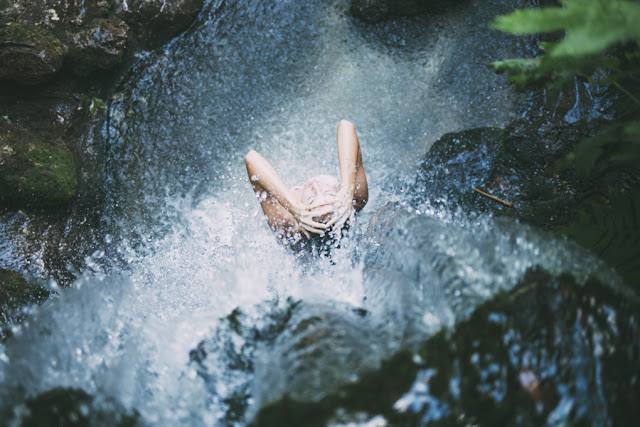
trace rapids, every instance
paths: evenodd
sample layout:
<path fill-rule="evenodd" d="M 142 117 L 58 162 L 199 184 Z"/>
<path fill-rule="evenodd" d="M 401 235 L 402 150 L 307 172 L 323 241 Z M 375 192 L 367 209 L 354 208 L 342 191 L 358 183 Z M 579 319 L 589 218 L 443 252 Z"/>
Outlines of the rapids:
<path fill-rule="evenodd" d="M 116 401 L 129 411 L 135 409 L 150 425 L 214 425 L 226 423 L 227 398 L 238 384 L 252 384 L 250 372 L 232 374 L 222 357 L 212 374 L 229 381 L 206 381 L 195 369 L 188 354 L 202 341 L 214 339 L 223 319 L 238 308 L 245 314 L 244 324 L 263 329 L 269 321 L 268 312 L 281 310 L 292 300 L 323 305 L 336 312 L 364 308 L 384 319 L 384 302 L 394 290 L 385 288 L 376 298 L 368 294 L 363 271 L 378 243 L 366 231 L 374 212 L 389 202 L 406 205 L 406 193 L 431 143 L 444 133 L 479 126 L 502 126 L 525 112 L 528 102 L 486 65 L 493 60 L 524 55 L 528 44 L 487 29 L 491 18 L 521 5 L 517 0 L 462 1 L 427 17 L 394 19 L 377 25 L 360 24 L 347 14 L 348 1 L 209 1 L 191 30 L 157 51 L 137 54 L 131 69 L 112 90 L 108 119 L 103 126 L 107 191 L 102 230 L 104 249 L 94 252 L 70 289 L 50 284 L 59 294 L 31 312 L 26 321 L 13 327 L 14 336 L 0 346 L 0 414 L 18 424 L 24 411 L 24 399 L 57 387 L 73 387 Z M 423 322 L 417 333 L 426 335 L 454 322 L 498 289 L 513 287 L 528 266 L 540 264 L 551 271 L 590 272 L 601 266 L 580 251 L 531 228 L 515 223 L 496 223 L 494 219 L 429 209 L 413 214 L 435 229 L 431 252 L 420 255 L 426 275 L 444 254 L 456 260 L 458 268 L 441 268 L 428 277 L 433 301 L 413 301 L 410 310 Z M 249 148 L 262 153 L 290 186 L 319 173 L 338 174 L 335 134 L 339 119 L 348 119 L 357 126 L 371 198 L 342 245 L 329 256 L 298 256 L 277 244 L 248 185 L 243 159 Z M 403 344 L 401 334 L 384 336 L 399 341 L 378 346 L 369 362 L 373 366 Z M 414 253 L 394 253 L 389 263 L 400 265 Z M 262 352 L 258 367 L 277 363 Z M 271 384 L 251 385 L 263 395 Z M 448 293 L 452 280 L 461 288 Z M 250 396 L 246 403 L 250 407 L 257 402 Z M 377 331 L 368 331 L 373 341 Z"/>

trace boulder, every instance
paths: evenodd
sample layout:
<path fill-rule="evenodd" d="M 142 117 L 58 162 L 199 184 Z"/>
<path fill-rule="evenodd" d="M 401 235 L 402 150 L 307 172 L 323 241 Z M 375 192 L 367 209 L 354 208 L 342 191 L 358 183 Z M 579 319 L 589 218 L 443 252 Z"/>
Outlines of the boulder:
<path fill-rule="evenodd" d="M 297 424 L 320 426 L 332 424 L 365 423 L 372 420 L 381 425 L 524 425 L 563 424 L 632 426 L 636 424 L 640 406 L 640 369 L 636 363 L 640 355 L 639 325 L 636 314 L 640 306 L 637 297 L 629 297 L 594 279 L 581 286 L 569 275 L 555 276 L 537 268 L 528 272 L 514 289 L 499 294 L 477 308 L 468 319 L 423 341 L 416 350 L 403 349 L 354 383 L 346 384 L 317 401 L 284 399 L 263 406 L 253 420 L 253 425 L 262 426 Z"/>
<path fill-rule="evenodd" d="M 132 427 L 138 425 L 145 425 L 139 421 L 139 414 L 135 411 L 128 411 L 119 403 L 113 399 L 99 396 L 93 396 L 78 388 L 71 388 L 57 387 L 32 397 L 25 402 L 25 412 L 20 421 L 22 426 L 85 426 L 89 425 L 96 426 L 105 426 Z"/>
<path fill-rule="evenodd" d="M 9 128 L 5 126 L 0 126 L 0 201 L 15 207 L 31 206 L 36 207 L 48 207 L 66 203 L 75 197 L 78 185 L 76 175 L 76 168 L 72 154 L 60 138 L 53 138 L 41 139 L 37 137 L 23 132 L 16 128 Z"/>
<path fill-rule="evenodd" d="M 22 275 L 16 272 L 0 268 L 0 326 L 5 326 L 3 325 L 7 320 L 14 321 L 20 321 L 22 315 L 20 310 L 25 306 L 32 304 L 41 303 L 49 297 L 50 291 L 31 281 L 27 281 Z M 0 342 L 12 334 L 10 329 L 2 327 L 0 330 Z"/>
<path fill-rule="evenodd" d="M 100 18 L 95 20 L 80 32 L 72 34 L 69 52 L 69 61 L 74 73 L 80 76 L 87 76 L 97 71 L 102 71 L 110 69 L 120 64 L 124 57 L 128 42 L 128 32 L 129 28 L 125 22 L 119 19 L 113 19 L 109 20 Z"/>
<path fill-rule="evenodd" d="M 127 3 L 127 8 L 119 14 L 130 26 L 137 36 L 148 46 L 158 46 L 187 29 L 194 21 L 202 7 L 203 0 L 132 0 Z"/>
<path fill-rule="evenodd" d="M 22 84 L 35 84 L 45 81 L 58 72 L 62 65 L 65 53 L 65 49 L 59 39 L 54 36 L 49 30 L 32 25 L 18 24 L 12 24 L 0 29 L 0 80 L 10 80 Z"/>
<path fill-rule="evenodd" d="M 431 0 L 351 0 L 350 11 L 353 16 L 365 22 L 371 23 L 375 23 L 394 16 L 411 16 L 430 11 L 442 6 L 442 2 Z"/>
<path fill-rule="evenodd" d="M 503 130 L 498 128 L 480 128 L 445 134 L 433 144 L 420 169 L 412 190 L 412 206 L 419 210 L 434 208 L 452 211 L 460 209 L 467 213 L 490 213 L 517 218 L 547 230 L 570 236 L 614 266 L 629 285 L 637 286 L 640 270 L 637 258 L 623 255 L 640 252 L 640 229 L 626 225 L 640 221 L 637 207 L 640 203 L 640 189 L 632 175 L 621 168 L 607 168 L 606 164 L 596 164 L 593 174 L 598 179 L 580 178 L 572 164 L 566 162 L 567 156 L 580 141 L 597 133 L 605 124 L 598 120 L 582 120 L 572 123 L 540 116 L 532 116 L 514 121 Z M 494 199 L 473 189 L 475 188 L 498 199 Z"/>

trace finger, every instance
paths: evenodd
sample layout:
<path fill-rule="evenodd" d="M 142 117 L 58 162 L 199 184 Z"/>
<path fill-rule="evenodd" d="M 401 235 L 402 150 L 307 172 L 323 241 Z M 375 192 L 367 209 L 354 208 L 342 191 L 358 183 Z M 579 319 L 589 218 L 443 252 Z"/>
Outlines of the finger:
<path fill-rule="evenodd" d="M 349 221 L 352 215 L 353 211 L 351 210 L 348 211 L 344 213 L 346 214 L 338 221 L 338 226 L 341 228 Z"/>
<path fill-rule="evenodd" d="M 312 210 L 316 208 L 332 204 L 334 200 L 324 200 L 326 201 L 322 201 L 314 203 L 308 206 L 308 210 Z"/>
<path fill-rule="evenodd" d="M 333 222 L 335 223 L 334 228 L 339 229 L 341 228 L 349 217 L 350 212 L 351 211 L 347 210 L 334 218 Z"/>
<path fill-rule="evenodd" d="M 327 227 L 330 227 L 334 225 L 342 216 L 342 214 L 338 214 L 340 215 L 335 215 L 330 221 L 326 223 Z"/>
<path fill-rule="evenodd" d="M 314 228 L 303 224 L 302 226 L 304 230 L 317 234 L 321 234 L 321 235 L 325 234 L 325 231 L 323 230 Z"/>
<path fill-rule="evenodd" d="M 310 213 L 310 216 L 313 217 L 322 216 L 330 213 L 334 211 L 333 207 L 331 206 L 325 206 L 327 207 L 317 208 L 313 209 Z"/>
<path fill-rule="evenodd" d="M 310 226 L 316 228 L 323 229 L 327 228 L 327 224 L 317 222 L 312 220 L 313 219 L 306 218 L 302 217 L 304 218 L 300 218 L 299 222 L 308 226 Z"/>

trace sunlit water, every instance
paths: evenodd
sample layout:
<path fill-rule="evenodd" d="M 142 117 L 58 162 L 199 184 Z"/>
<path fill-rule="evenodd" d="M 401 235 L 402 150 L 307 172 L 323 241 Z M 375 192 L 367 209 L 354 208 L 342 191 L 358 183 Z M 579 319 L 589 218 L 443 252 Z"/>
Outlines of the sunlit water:
<path fill-rule="evenodd" d="M 109 396 L 140 412 L 145 421 L 160 425 L 215 425 L 225 414 L 223 399 L 234 384 L 208 385 L 189 362 L 189 353 L 200 341 L 213 338 L 222 318 L 239 306 L 259 328 L 269 307 L 284 307 L 288 298 L 326 305 L 335 311 L 363 307 L 375 314 L 371 325 L 382 324 L 393 284 L 363 272 L 381 243 L 365 233 L 374 212 L 389 202 L 405 202 L 404 190 L 410 186 L 430 144 L 444 133 L 477 126 L 504 125 L 522 113 L 524 102 L 486 63 L 523 54 L 525 47 L 486 28 L 492 17 L 519 4 L 507 1 L 469 1 L 425 18 L 399 19 L 371 27 L 349 18 L 345 1 L 277 2 L 209 1 L 194 28 L 158 52 L 140 54 L 132 70 L 113 93 L 109 119 L 105 127 L 108 202 L 105 209 L 104 250 L 96 251 L 71 289 L 64 289 L 14 330 L 16 336 L 0 347 L 0 400 L 4 413 L 18 417 L 23 399 L 58 386 L 78 387 L 92 393 Z M 449 211 L 409 212 L 433 230 L 433 241 L 423 246 L 424 254 L 396 253 L 385 267 L 404 272 L 403 259 L 421 259 L 430 297 L 404 307 L 423 323 L 417 328 L 425 335 L 450 324 L 496 290 L 512 287 L 530 265 L 541 264 L 551 270 L 586 274 L 600 266 L 571 247 L 518 223 L 497 223 L 490 216 L 472 219 Z M 243 159 L 249 148 L 262 153 L 290 186 L 322 172 L 338 175 L 335 134 L 340 118 L 356 124 L 369 183 L 370 200 L 343 244 L 328 257 L 293 253 L 276 242 L 248 185 Z M 373 355 L 374 362 L 403 344 L 401 332 L 393 345 L 382 346 Z M 376 282 L 385 289 L 367 295 Z M 258 366 L 277 362 L 263 356 Z M 386 327 L 399 330 L 408 325 L 392 323 Z M 226 368 L 221 361 L 217 372 L 223 378 Z M 454 260 L 455 268 L 443 263 L 443 259 Z M 249 373 L 241 381 L 252 381 Z"/>

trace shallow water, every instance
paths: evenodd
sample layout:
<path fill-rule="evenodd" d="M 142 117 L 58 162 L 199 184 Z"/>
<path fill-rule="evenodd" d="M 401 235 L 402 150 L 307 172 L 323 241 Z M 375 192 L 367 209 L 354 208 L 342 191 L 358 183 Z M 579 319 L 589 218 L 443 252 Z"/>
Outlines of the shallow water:
<path fill-rule="evenodd" d="M 422 262 L 429 290 L 409 306 L 386 307 L 395 292 L 384 286 L 386 279 L 362 274 L 381 243 L 364 233 L 374 212 L 389 202 L 402 202 L 431 143 L 444 133 L 479 126 L 501 126 L 523 113 L 528 103 L 486 65 L 490 61 L 524 54 L 526 46 L 486 28 L 492 17 L 521 4 L 509 1 L 466 1 L 429 17 L 396 19 L 372 27 L 352 20 L 343 1 L 277 2 L 211 0 L 192 29 L 157 52 L 140 53 L 132 69 L 113 91 L 108 120 L 102 132 L 106 143 L 107 197 L 103 220 L 104 249 L 95 252 L 71 289 L 63 289 L 14 330 L 15 337 L 0 346 L 1 413 L 20 419 L 20 403 L 27 397 L 59 386 L 80 388 L 90 393 L 108 396 L 139 412 L 145 421 L 159 425 L 215 425 L 223 421 L 228 408 L 223 399 L 253 380 L 252 372 L 234 373 L 222 357 L 208 366 L 222 381 L 204 379 L 189 362 L 189 352 L 203 340 L 214 340 L 224 317 L 239 307 L 246 316 L 244 323 L 259 329 L 269 322 L 265 313 L 284 309 L 289 298 L 322 305 L 337 314 L 363 307 L 375 314 L 367 334 L 372 341 L 389 338 L 394 341 L 376 347 L 369 362 L 372 366 L 406 341 L 405 323 L 387 323 L 389 334 L 376 338 L 376 324 L 392 310 L 406 309 L 421 322 L 414 333 L 426 335 L 454 322 L 498 289 L 513 287 L 528 266 L 540 264 L 551 270 L 586 274 L 602 267 L 579 250 L 525 226 L 437 210 L 409 213 L 433 228 L 433 240 L 422 246 L 423 254 L 396 253 L 385 267 L 403 272 L 404 262 Z M 242 158 L 250 148 L 262 153 L 290 186 L 319 173 L 339 174 L 334 135 L 340 118 L 356 124 L 370 187 L 370 201 L 340 248 L 329 257 L 298 256 L 279 245 L 268 228 L 248 183 Z M 267 380 L 251 387 L 261 397 L 288 385 Z M 262 352 L 258 366 L 276 362 Z"/>

